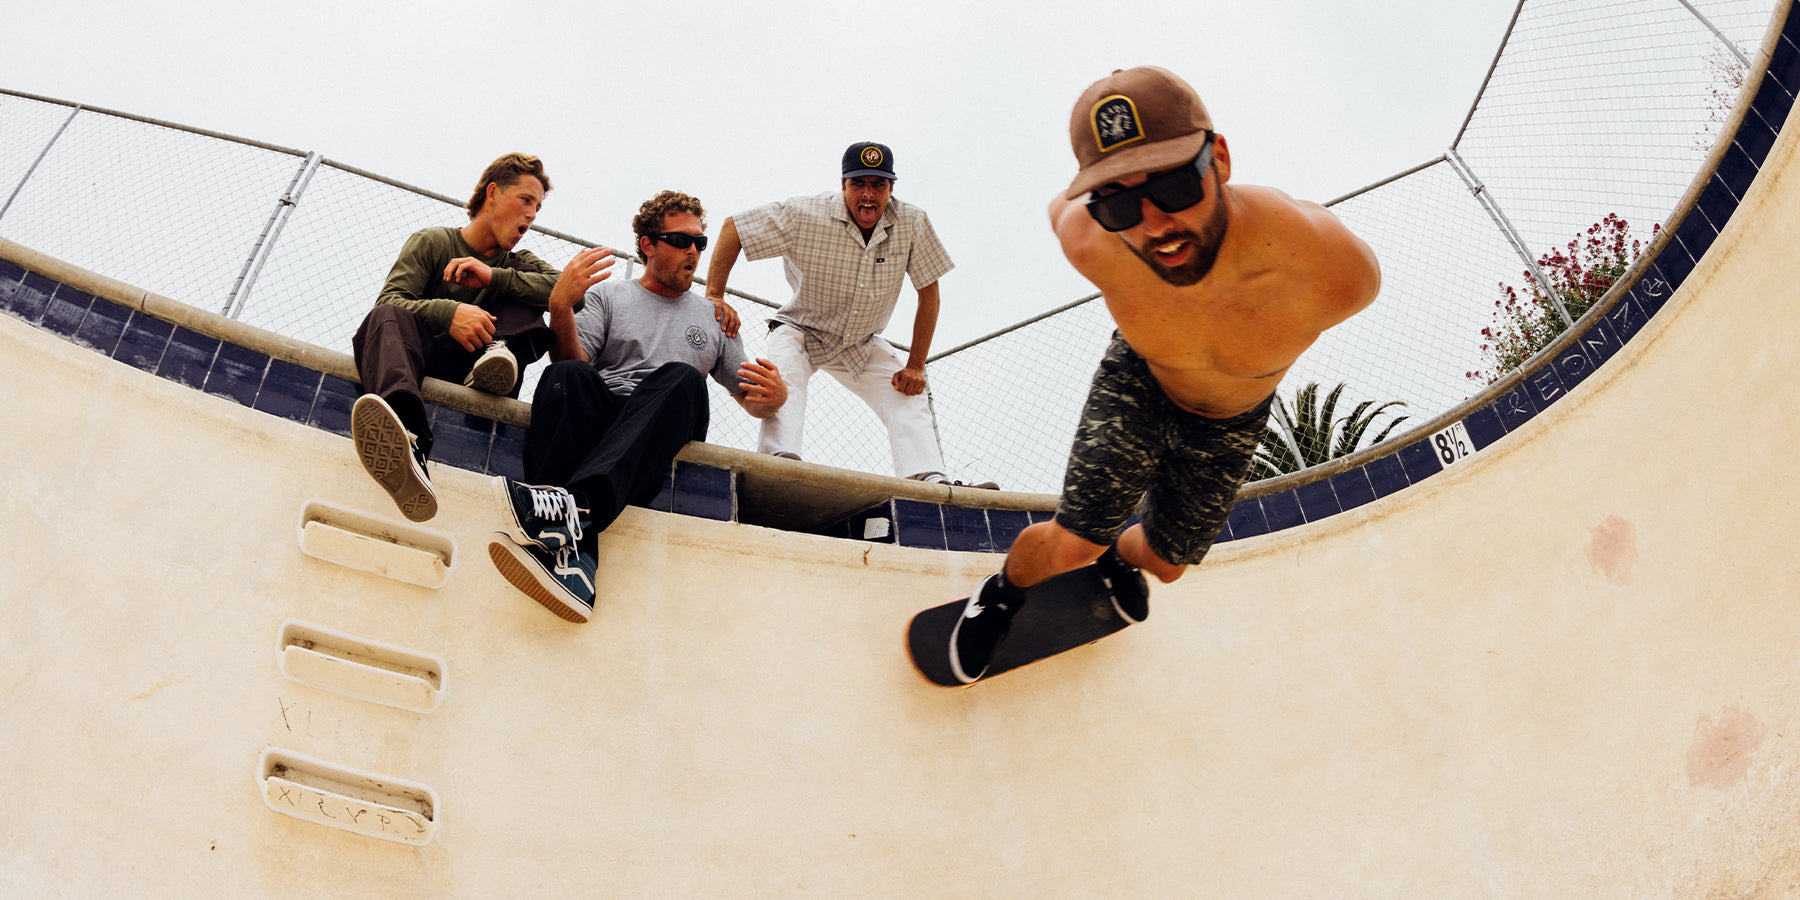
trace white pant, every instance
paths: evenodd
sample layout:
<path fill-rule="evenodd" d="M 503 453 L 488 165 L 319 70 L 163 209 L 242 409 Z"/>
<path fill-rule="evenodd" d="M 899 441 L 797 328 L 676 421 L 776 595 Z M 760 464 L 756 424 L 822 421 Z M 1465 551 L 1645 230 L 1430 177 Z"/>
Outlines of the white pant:
<path fill-rule="evenodd" d="M 892 375 L 904 368 L 904 360 L 891 346 L 875 335 L 868 338 L 869 359 L 861 374 L 852 374 L 847 366 L 834 361 L 814 367 L 806 354 L 801 330 L 784 324 L 770 331 L 764 352 L 767 359 L 776 365 L 788 389 L 788 400 L 776 414 L 762 420 L 758 452 L 769 454 L 785 452 L 800 455 L 809 381 L 816 370 L 829 373 L 870 407 L 887 429 L 896 473 L 903 478 L 944 469 L 926 393 L 909 396 L 893 388 Z"/>

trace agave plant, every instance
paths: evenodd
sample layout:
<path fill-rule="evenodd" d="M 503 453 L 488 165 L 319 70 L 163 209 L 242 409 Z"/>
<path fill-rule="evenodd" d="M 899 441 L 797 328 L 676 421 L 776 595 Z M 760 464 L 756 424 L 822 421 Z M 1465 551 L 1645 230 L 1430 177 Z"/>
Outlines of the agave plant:
<path fill-rule="evenodd" d="M 1298 471 L 1350 454 L 1359 449 L 1363 439 L 1376 420 L 1391 407 L 1407 405 L 1402 401 L 1392 401 L 1376 406 L 1374 401 L 1362 401 L 1352 412 L 1340 417 L 1336 416 L 1337 406 L 1346 387 L 1346 383 L 1339 383 L 1325 398 L 1322 404 L 1318 402 L 1319 383 L 1312 382 L 1297 390 L 1291 410 L 1281 397 L 1277 396 L 1262 440 L 1255 455 L 1249 480 L 1258 480 Z M 1370 441 L 1370 445 L 1382 442 L 1407 416 L 1395 417 Z"/>

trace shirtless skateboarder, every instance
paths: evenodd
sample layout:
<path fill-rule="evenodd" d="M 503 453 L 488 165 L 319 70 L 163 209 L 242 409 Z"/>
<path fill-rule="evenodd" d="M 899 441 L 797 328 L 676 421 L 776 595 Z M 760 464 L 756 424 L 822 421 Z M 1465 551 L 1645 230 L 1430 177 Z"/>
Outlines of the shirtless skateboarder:
<path fill-rule="evenodd" d="M 1088 88 L 1073 108 L 1069 137 L 1080 168 L 1070 187 L 1049 205 L 1051 224 L 1071 265 L 1099 288 L 1118 328 L 1089 390 L 1054 520 L 1030 526 L 1016 538 L 1001 569 L 972 594 L 950 640 L 955 677 L 966 683 L 981 678 L 1031 585 L 1096 561 L 1113 586 L 1114 603 L 1128 622 L 1142 621 L 1149 610 L 1135 568 L 1171 583 L 1205 555 L 1224 523 L 1262 435 L 1275 389 L 1294 361 L 1325 331 L 1370 305 L 1380 288 L 1379 267 L 1373 252 L 1323 207 L 1268 187 L 1230 184 L 1231 153 L 1193 87 L 1158 66 L 1117 71 Z M 1141 522 L 1126 528 L 1130 516 L 1141 509 Z"/>

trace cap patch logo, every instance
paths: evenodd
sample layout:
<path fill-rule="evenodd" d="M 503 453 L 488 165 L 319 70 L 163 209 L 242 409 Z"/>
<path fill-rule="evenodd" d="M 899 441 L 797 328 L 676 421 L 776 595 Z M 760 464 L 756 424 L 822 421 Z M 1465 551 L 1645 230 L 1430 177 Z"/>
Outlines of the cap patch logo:
<path fill-rule="evenodd" d="M 875 146 L 869 146 L 862 149 L 860 153 L 860 159 L 863 165 L 868 168 L 881 168 L 883 160 L 880 148 Z"/>
<path fill-rule="evenodd" d="M 1105 153 L 1144 138 L 1135 104 L 1130 98 L 1123 95 L 1112 95 L 1097 102 L 1092 110 L 1091 122 L 1099 150 Z"/>

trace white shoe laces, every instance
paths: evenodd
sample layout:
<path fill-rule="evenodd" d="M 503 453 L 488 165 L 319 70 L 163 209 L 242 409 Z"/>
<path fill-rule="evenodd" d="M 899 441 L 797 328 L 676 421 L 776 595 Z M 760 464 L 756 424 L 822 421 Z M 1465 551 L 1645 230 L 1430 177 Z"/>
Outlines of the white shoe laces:
<path fill-rule="evenodd" d="M 572 496 L 566 489 L 533 487 L 528 490 L 531 495 L 533 515 L 547 519 L 562 517 L 575 540 L 581 540 L 582 530 L 577 509 Z"/>

